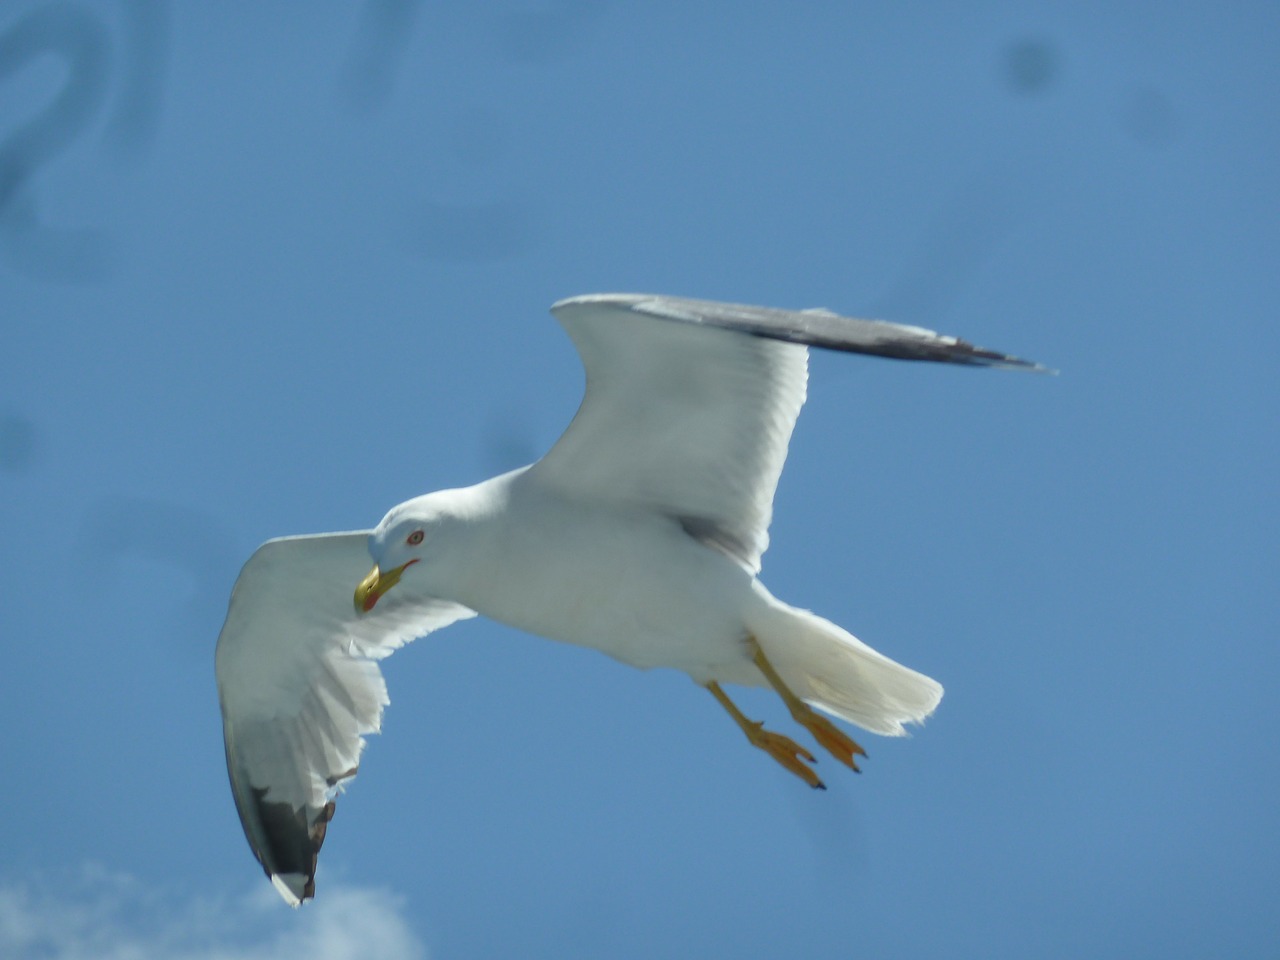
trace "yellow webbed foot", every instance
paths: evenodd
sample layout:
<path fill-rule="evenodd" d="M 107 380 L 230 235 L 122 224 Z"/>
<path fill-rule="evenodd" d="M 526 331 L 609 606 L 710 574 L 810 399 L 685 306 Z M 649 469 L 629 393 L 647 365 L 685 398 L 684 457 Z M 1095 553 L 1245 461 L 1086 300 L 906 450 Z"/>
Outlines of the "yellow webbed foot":
<path fill-rule="evenodd" d="M 751 744 L 767 753 L 786 769 L 802 779 L 813 788 L 826 789 L 824 785 L 813 770 L 803 762 L 814 763 L 816 759 L 809 751 L 786 736 L 764 729 L 762 722 L 749 720 L 726 695 L 717 683 L 711 682 L 705 685 L 742 729 Z"/>
<path fill-rule="evenodd" d="M 763 722 L 754 722 L 751 726 L 755 729 L 747 731 L 748 739 L 753 745 L 767 753 L 786 769 L 802 779 L 814 789 L 826 789 L 825 785 L 812 769 L 803 760 L 811 764 L 816 762 L 814 756 L 806 749 L 785 735 L 763 729 Z"/>
<path fill-rule="evenodd" d="M 750 638 L 753 649 L 753 661 L 767 681 L 782 698 L 793 718 L 808 729 L 819 743 L 836 758 L 856 772 L 861 772 L 854 759 L 855 755 L 867 756 L 865 750 L 855 741 L 825 717 L 817 713 L 790 689 L 771 664 L 754 638 Z"/>
<path fill-rule="evenodd" d="M 795 718 L 812 733 L 819 744 L 840 761 L 856 772 L 862 772 L 853 758 L 857 755 L 866 756 L 866 752 L 859 744 L 837 727 L 829 720 L 813 711 L 805 705 L 807 713 Z"/>

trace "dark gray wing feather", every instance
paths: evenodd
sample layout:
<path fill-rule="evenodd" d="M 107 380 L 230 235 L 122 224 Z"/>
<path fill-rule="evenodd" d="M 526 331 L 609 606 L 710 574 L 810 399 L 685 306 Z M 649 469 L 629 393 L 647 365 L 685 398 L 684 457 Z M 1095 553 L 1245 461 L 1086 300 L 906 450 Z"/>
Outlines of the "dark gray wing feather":
<path fill-rule="evenodd" d="M 920 327 L 843 316 L 824 309 L 792 310 L 665 296 L 629 294 L 606 294 L 575 298 L 562 304 L 585 302 L 612 305 L 657 318 L 740 331 L 761 337 L 837 351 L 875 355 L 890 358 L 1051 372 L 1039 364 Z"/>

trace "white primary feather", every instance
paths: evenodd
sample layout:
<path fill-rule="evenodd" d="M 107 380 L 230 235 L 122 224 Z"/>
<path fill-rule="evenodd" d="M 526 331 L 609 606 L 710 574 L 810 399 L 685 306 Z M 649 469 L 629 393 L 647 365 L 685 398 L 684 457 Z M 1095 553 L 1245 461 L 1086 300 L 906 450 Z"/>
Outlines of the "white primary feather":
<path fill-rule="evenodd" d="M 376 661 L 416 637 L 475 613 L 455 603 L 391 595 L 372 614 L 356 617 L 351 592 L 370 566 L 367 531 L 274 539 L 262 545 L 246 563 L 236 583 L 214 658 L 223 718 L 228 770 L 241 820 L 256 856 L 279 890 L 295 903 L 307 895 L 314 876 L 314 865 L 337 790 L 356 772 L 365 734 L 377 732 L 388 694 Z"/>
<path fill-rule="evenodd" d="M 561 300 L 552 310 L 577 347 L 586 371 L 586 392 L 578 413 L 560 440 L 531 470 L 531 477 L 575 496 L 662 511 L 683 522 L 691 535 L 728 553 L 755 573 L 767 545 L 772 503 L 794 425 L 806 397 L 807 351 L 803 346 L 694 324 L 649 321 L 655 314 L 634 308 L 680 302 L 672 298 L 605 296 Z"/>

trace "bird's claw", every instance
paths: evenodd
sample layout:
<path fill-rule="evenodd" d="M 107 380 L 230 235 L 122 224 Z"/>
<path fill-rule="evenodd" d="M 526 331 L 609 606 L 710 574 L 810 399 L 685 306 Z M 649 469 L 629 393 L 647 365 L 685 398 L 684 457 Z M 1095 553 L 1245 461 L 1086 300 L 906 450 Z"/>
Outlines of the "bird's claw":
<path fill-rule="evenodd" d="M 810 713 L 800 720 L 810 731 L 821 746 L 855 772 L 862 772 L 853 758 L 858 755 L 866 756 L 866 752 L 859 744 L 823 716 Z"/>
<path fill-rule="evenodd" d="M 826 790 L 825 785 L 812 769 L 803 762 L 801 758 L 811 764 L 816 762 L 815 757 L 805 748 L 787 736 L 763 729 L 763 722 L 754 722 L 748 736 L 751 743 L 771 756 L 785 768 L 809 784 L 813 788 Z"/>

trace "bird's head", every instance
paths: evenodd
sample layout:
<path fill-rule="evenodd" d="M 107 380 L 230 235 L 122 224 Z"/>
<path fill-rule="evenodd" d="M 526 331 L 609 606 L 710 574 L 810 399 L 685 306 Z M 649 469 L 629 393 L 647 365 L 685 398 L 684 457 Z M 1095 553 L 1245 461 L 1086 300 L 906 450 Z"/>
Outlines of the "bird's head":
<path fill-rule="evenodd" d="M 355 589 L 354 602 L 357 613 L 366 613 L 372 610 L 380 598 L 400 581 L 408 569 L 423 560 L 431 548 L 432 533 L 439 520 L 436 511 L 429 509 L 429 505 L 411 501 L 394 508 L 387 515 L 369 537 L 369 551 L 376 565 Z"/>

